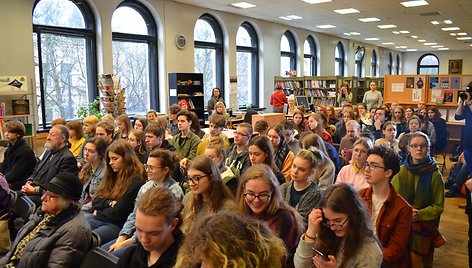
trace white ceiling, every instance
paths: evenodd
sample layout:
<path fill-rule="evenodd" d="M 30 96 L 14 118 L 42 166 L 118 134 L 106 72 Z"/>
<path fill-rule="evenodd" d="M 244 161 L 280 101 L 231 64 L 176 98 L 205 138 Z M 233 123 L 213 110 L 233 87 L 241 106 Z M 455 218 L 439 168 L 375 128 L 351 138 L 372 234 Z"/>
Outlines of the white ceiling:
<path fill-rule="evenodd" d="M 438 48 L 432 48 L 417 41 L 423 38 L 427 42 L 433 42 L 453 50 L 472 50 L 472 40 L 459 41 L 456 38 L 461 36 L 451 36 L 449 32 L 442 31 L 441 28 L 455 26 L 460 27 L 461 31 L 452 31 L 455 33 L 464 32 L 472 38 L 472 0 L 427 0 L 429 5 L 425 6 L 406 8 L 399 3 L 405 0 L 332 0 L 332 2 L 316 4 L 309 4 L 299 0 L 175 0 L 179 2 L 259 19 L 280 23 L 317 32 L 321 32 L 340 37 L 401 51 L 407 51 L 406 49 L 394 48 L 398 46 L 405 46 L 409 49 L 418 49 L 418 51 L 437 51 Z M 230 4 L 242 1 L 257 5 L 255 8 L 241 9 L 230 6 Z M 356 8 L 360 13 L 341 15 L 334 12 L 333 9 Z M 300 20 L 285 21 L 279 16 L 296 15 L 304 18 Z M 364 23 L 357 19 L 368 17 L 377 17 L 382 21 Z M 453 24 L 432 25 L 431 21 L 436 20 L 441 22 L 448 19 L 452 20 Z M 325 29 L 318 29 L 315 25 L 333 24 L 337 28 Z M 398 27 L 391 29 L 379 29 L 377 25 L 393 24 Z M 354 36 L 345 36 L 345 32 L 358 32 L 362 35 Z M 440 15 L 423 16 L 419 13 L 431 13 L 439 11 Z M 391 32 L 401 30 L 408 30 L 409 34 L 395 34 Z M 365 38 L 378 37 L 379 41 L 366 41 Z M 395 45 L 381 45 L 386 42 L 393 42 Z M 411 35 L 417 35 L 417 39 L 412 38 Z"/>

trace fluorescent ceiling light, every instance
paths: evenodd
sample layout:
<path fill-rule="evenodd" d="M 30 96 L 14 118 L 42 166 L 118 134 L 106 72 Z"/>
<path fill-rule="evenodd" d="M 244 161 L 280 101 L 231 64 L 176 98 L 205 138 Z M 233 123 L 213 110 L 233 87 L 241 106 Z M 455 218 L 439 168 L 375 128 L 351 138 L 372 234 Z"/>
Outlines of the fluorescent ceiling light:
<path fill-rule="evenodd" d="M 419 42 L 426 42 L 426 40 L 422 39 L 420 40 L 417 41 Z"/>
<path fill-rule="evenodd" d="M 243 9 L 256 7 L 256 5 L 250 3 L 244 2 L 237 2 L 239 3 L 234 3 L 230 5 L 238 8 L 243 8 Z"/>
<path fill-rule="evenodd" d="M 438 48 L 438 50 L 449 50 L 449 48 Z"/>
<path fill-rule="evenodd" d="M 379 25 L 376 27 L 383 29 L 395 28 L 398 26 L 391 24 L 387 25 Z"/>
<path fill-rule="evenodd" d="M 429 5 L 429 3 L 427 1 L 423 0 L 416 0 L 412 1 L 408 1 L 402 2 L 400 4 L 404 6 L 405 7 L 411 7 L 422 6 Z"/>
<path fill-rule="evenodd" d="M 436 46 L 432 46 L 432 48 L 440 48 L 445 46 L 442 45 L 434 45 Z"/>
<path fill-rule="evenodd" d="M 343 33 L 344 35 L 348 36 L 352 35 L 349 33 Z"/>
<path fill-rule="evenodd" d="M 454 33 L 450 33 L 451 36 L 456 36 L 458 34 Z"/>
<path fill-rule="evenodd" d="M 348 8 L 344 9 L 338 9 L 333 11 L 339 14 L 346 14 L 359 13 L 360 11 L 356 9 L 352 8 Z"/>
<path fill-rule="evenodd" d="M 432 21 L 430 22 L 434 25 L 436 25 L 441 24 L 437 21 Z"/>
<path fill-rule="evenodd" d="M 418 37 L 419 36 L 412 35 L 411 38 L 417 39 Z"/>
<path fill-rule="evenodd" d="M 360 35 L 360 33 L 356 32 L 350 32 L 351 35 Z"/>
<path fill-rule="evenodd" d="M 417 49 L 406 49 L 406 51 L 410 52 L 417 51 L 419 50 Z"/>
<path fill-rule="evenodd" d="M 446 27 L 444 28 L 440 28 L 444 31 L 457 31 L 461 29 L 458 27 Z"/>
<path fill-rule="evenodd" d="M 330 2 L 333 0 L 302 0 L 302 1 L 307 3 L 310 4 L 316 4 Z"/>
<path fill-rule="evenodd" d="M 406 49 L 408 47 L 406 46 L 399 46 L 399 48 Z"/>
<path fill-rule="evenodd" d="M 302 19 L 303 17 L 296 15 L 289 15 L 285 17 L 295 20 Z"/>
<path fill-rule="evenodd" d="M 397 35 L 401 33 L 398 31 L 392 31 L 392 33 L 397 34 Z"/>
<path fill-rule="evenodd" d="M 331 25 L 327 24 L 329 25 L 320 25 L 314 26 L 321 29 L 335 28 L 337 26 Z"/>
<path fill-rule="evenodd" d="M 379 40 L 379 38 L 365 38 L 366 41 L 374 41 Z"/>
<path fill-rule="evenodd" d="M 468 34 L 464 32 L 463 32 L 459 33 L 456 34 L 459 36 L 464 36 Z"/>
<path fill-rule="evenodd" d="M 472 40 L 472 37 L 457 37 L 457 40 Z"/>
<path fill-rule="evenodd" d="M 402 31 L 398 31 L 402 34 L 406 34 L 411 33 L 409 31 L 405 30 L 400 30 Z"/>
<path fill-rule="evenodd" d="M 437 45 L 437 43 L 433 42 L 429 43 L 423 43 L 424 45 L 429 46 L 433 45 Z"/>
<path fill-rule="evenodd" d="M 454 23 L 450 20 L 444 20 L 443 22 L 446 24 L 451 24 Z"/>
<path fill-rule="evenodd" d="M 399 49 L 401 47 L 399 46 L 395 46 L 396 49 Z"/>
<path fill-rule="evenodd" d="M 288 17 L 284 16 L 282 16 L 278 18 L 285 20 L 290 21 L 292 20 L 292 19 Z"/>
<path fill-rule="evenodd" d="M 392 45 L 395 43 L 391 42 L 384 42 L 386 43 L 382 43 L 382 45 Z"/>
<path fill-rule="evenodd" d="M 359 21 L 364 22 L 373 22 L 380 21 L 380 19 L 375 17 L 371 17 L 369 18 L 362 18 L 358 19 Z"/>

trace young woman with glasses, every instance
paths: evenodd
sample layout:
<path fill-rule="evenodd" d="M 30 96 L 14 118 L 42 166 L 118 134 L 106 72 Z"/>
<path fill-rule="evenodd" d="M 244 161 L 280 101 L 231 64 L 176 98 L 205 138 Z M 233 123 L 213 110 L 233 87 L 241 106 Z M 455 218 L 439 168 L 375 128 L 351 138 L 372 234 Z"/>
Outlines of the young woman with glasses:
<path fill-rule="evenodd" d="M 233 197 L 229 190 L 224 184 L 217 166 L 210 157 L 203 156 L 198 156 L 189 163 L 187 169 L 188 177 L 188 181 L 191 191 L 186 194 L 183 200 L 184 207 L 182 212 L 183 220 L 182 232 L 188 233 L 199 221 L 209 214 L 217 212 L 221 210 L 231 210 L 234 206 Z"/>
<path fill-rule="evenodd" d="M 392 180 L 392 184 L 397 192 L 412 206 L 412 218 L 413 220 L 410 245 L 413 267 L 432 267 L 433 261 L 434 248 L 441 246 L 445 243 L 442 237 L 437 230 L 444 207 L 444 186 L 443 179 L 436 162 L 429 152 L 431 144 L 428 136 L 421 132 L 410 133 L 408 145 L 409 154 L 404 164 Z"/>
<path fill-rule="evenodd" d="M 236 208 L 241 214 L 251 216 L 267 223 L 274 233 L 285 242 L 285 245 L 289 254 L 286 264 L 289 267 L 293 266 L 292 257 L 303 229 L 302 221 L 297 212 L 284 201 L 276 178 L 270 167 L 262 164 L 256 164 L 247 169 L 240 179 L 236 199 Z"/>
<path fill-rule="evenodd" d="M 348 184 L 337 184 L 332 186 L 326 191 L 322 200 L 320 208 L 314 210 L 310 213 L 308 221 L 308 227 L 304 235 L 302 235 L 296 251 L 294 260 L 295 266 L 300 268 L 317 266 L 315 267 L 368 267 L 377 268 L 381 266 L 382 260 L 382 252 L 378 240 L 375 238 L 367 213 L 359 196 L 352 186 Z"/>

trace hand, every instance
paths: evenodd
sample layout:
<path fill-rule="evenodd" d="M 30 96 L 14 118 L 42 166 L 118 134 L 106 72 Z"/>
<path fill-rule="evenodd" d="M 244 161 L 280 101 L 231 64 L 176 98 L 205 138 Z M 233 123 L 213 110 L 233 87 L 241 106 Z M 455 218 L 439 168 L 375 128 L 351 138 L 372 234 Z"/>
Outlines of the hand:
<path fill-rule="evenodd" d="M 322 212 L 322 210 L 320 209 L 313 209 L 311 213 L 309 214 L 308 219 L 308 227 L 306 231 L 306 234 L 311 237 L 316 237 L 319 231 L 320 224 L 323 219 Z"/>
<path fill-rule="evenodd" d="M 328 261 L 322 260 L 324 259 L 320 256 L 316 255 L 312 257 L 313 263 L 315 266 L 316 267 L 320 268 L 324 267 L 329 268 L 335 268 L 336 266 L 336 258 L 332 255 L 328 255 Z"/>
<path fill-rule="evenodd" d="M 419 214 L 419 210 L 415 208 L 412 208 L 412 221 L 417 221 L 418 219 Z"/>
<path fill-rule="evenodd" d="M 188 158 L 185 158 L 181 160 L 180 163 L 179 162 L 181 168 L 186 169 L 187 165 L 190 161 Z"/>
<path fill-rule="evenodd" d="M 381 126 L 382 124 L 380 120 L 375 120 L 374 125 L 376 130 L 380 130 L 381 128 Z"/>
<path fill-rule="evenodd" d="M 92 214 L 95 218 L 97 215 L 97 210 L 94 210 Z"/>
<path fill-rule="evenodd" d="M 114 207 L 116 205 L 117 201 L 113 200 L 111 201 L 110 202 L 110 207 Z"/>
<path fill-rule="evenodd" d="M 123 241 L 118 242 L 118 240 L 112 245 L 110 247 L 108 251 L 109 252 L 117 251 L 118 250 L 128 246 L 132 244 L 132 240 L 133 239 L 129 238 Z"/>
<path fill-rule="evenodd" d="M 470 192 L 472 192 L 472 179 L 468 179 L 465 183 L 465 185 Z"/>
<path fill-rule="evenodd" d="M 22 187 L 21 192 L 25 194 L 33 194 L 37 191 L 35 191 L 35 187 L 33 186 L 31 181 L 27 181 L 25 185 Z"/>

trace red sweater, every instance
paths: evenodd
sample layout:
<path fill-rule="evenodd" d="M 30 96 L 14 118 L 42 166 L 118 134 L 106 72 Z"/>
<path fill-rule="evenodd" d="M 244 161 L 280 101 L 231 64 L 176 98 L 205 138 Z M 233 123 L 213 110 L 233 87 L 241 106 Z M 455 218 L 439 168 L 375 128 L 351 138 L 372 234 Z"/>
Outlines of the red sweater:
<path fill-rule="evenodd" d="M 280 90 L 275 90 L 272 94 L 270 98 L 270 104 L 275 108 L 283 108 L 285 103 L 288 103 L 287 98 L 285 94 L 282 90 L 278 89 Z"/>

